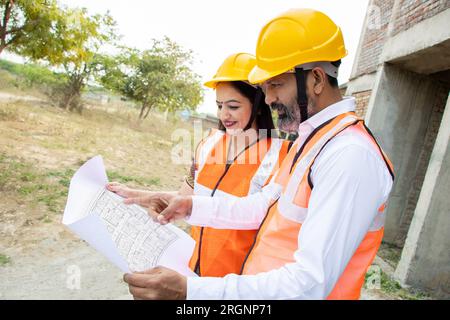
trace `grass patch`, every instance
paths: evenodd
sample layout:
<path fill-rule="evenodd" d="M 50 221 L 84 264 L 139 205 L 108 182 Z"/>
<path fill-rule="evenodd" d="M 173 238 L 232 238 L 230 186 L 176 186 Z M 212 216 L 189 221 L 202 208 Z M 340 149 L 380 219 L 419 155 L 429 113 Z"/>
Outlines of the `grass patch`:
<path fill-rule="evenodd" d="M 382 243 L 377 254 L 385 261 L 395 269 L 397 265 L 400 260 L 401 256 L 402 249 L 394 245 L 386 243 Z"/>
<path fill-rule="evenodd" d="M 65 169 L 67 170 L 59 171 L 51 171 L 47 173 L 46 174 L 47 177 L 54 177 L 58 178 L 57 180 L 58 184 L 64 187 L 66 187 L 68 188 L 70 184 L 70 181 L 75 172 L 75 170 L 71 169 Z"/>
<path fill-rule="evenodd" d="M 159 186 L 160 184 L 160 178 L 156 177 L 157 178 L 148 178 L 129 176 L 125 176 L 115 171 L 112 171 L 108 172 L 108 177 L 110 181 L 115 181 L 126 184 L 130 182 L 132 182 L 140 186 Z"/>
<path fill-rule="evenodd" d="M 19 183 L 17 189 L 20 188 L 20 183 L 22 175 L 24 176 L 24 179 L 30 178 L 32 175 L 25 171 L 26 167 L 24 164 L 13 159 L 7 157 L 3 152 L 0 156 L 0 190 L 6 190 L 10 183 L 10 181 L 12 185 Z"/>
<path fill-rule="evenodd" d="M 71 149 L 71 146 L 68 144 L 63 142 L 57 141 L 51 140 L 53 141 L 48 140 L 46 141 L 41 141 L 40 144 L 43 147 L 50 150 L 66 150 Z"/>
<path fill-rule="evenodd" d="M 399 292 L 402 288 L 400 284 L 396 281 L 390 278 L 385 272 L 381 271 L 381 290 L 386 293 L 391 294 L 395 294 Z"/>
<path fill-rule="evenodd" d="M 10 172 L 5 171 L 1 170 L 0 173 L 0 190 L 3 190 L 7 183 L 10 179 L 11 174 L 10 173 Z"/>
<path fill-rule="evenodd" d="M 430 296 L 418 290 L 408 289 L 401 286 L 399 282 L 393 279 L 379 268 L 373 268 L 366 273 L 365 279 L 365 283 L 364 287 L 368 289 L 367 285 L 369 281 L 374 280 L 374 277 L 379 277 L 380 290 L 387 295 L 396 298 L 403 300 L 423 300 L 430 299 Z"/>
<path fill-rule="evenodd" d="M 4 154 L 0 154 L 0 189 L 12 191 L 16 191 L 21 198 L 28 198 L 31 202 L 38 203 L 42 203 L 46 205 L 50 212 L 60 212 L 63 207 L 63 202 L 67 195 L 71 177 L 73 176 L 75 170 L 69 169 L 61 171 L 53 171 L 41 172 L 37 171 L 35 167 L 30 164 L 8 157 Z"/>
<path fill-rule="evenodd" d="M 24 182 L 31 182 L 36 180 L 37 176 L 35 173 L 31 172 L 23 172 L 20 176 L 20 180 Z"/>
<path fill-rule="evenodd" d="M 11 261 L 11 260 L 9 256 L 2 254 L 0 254 L 0 266 L 4 266 L 12 262 Z"/>
<path fill-rule="evenodd" d="M 381 290 L 386 293 L 397 296 L 403 300 L 419 300 L 430 299 L 429 295 L 426 294 L 417 290 L 407 289 L 402 287 L 398 282 L 391 278 L 385 273 L 381 271 Z"/>
<path fill-rule="evenodd" d="M 64 194 L 62 191 L 58 193 L 52 193 L 37 197 L 37 201 L 45 204 L 50 211 L 53 212 L 59 212 L 63 209 L 62 208 L 60 201 Z"/>
<path fill-rule="evenodd" d="M 16 111 L 9 108 L 8 109 L 8 105 L 0 107 L 0 121 L 14 121 L 18 120 L 18 115 Z"/>
<path fill-rule="evenodd" d="M 22 186 L 18 187 L 17 191 L 22 195 L 25 196 L 34 193 L 36 191 L 36 187 L 33 185 L 24 185 L 26 186 Z"/>
<path fill-rule="evenodd" d="M 76 170 L 70 168 L 63 170 L 44 171 L 40 172 L 32 165 L 10 157 L 0 153 L 0 189 L 18 192 L 19 197 L 33 203 L 42 203 L 48 208 L 49 212 L 57 213 L 62 212 L 66 197 L 67 198 L 70 181 Z M 156 186 L 160 186 L 160 178 L 148 178 L 123 175 L 115 171 L 110 171 L 108 174 L 111 181 L 118 181 L 125 184 L 136 184 L 143 187 Z M 47 219 L 37 219 L 44 222 L 51 222 Z"/>
<path fill-rule="evenodd" d="M 50 215 L 46 214 L 37 219 L 45 223 L 51 223 L 52 221 L 49 216 Z"/>
<path fill-rule="evenodd" d="M 61 73 L 54 72 L 43 66 L 36 64 L 25 63 L 25 64 L 11 62 L 6 60 L 0 59 L 0 69 L 4 75 L 8 75 L 8 77 L 2 81 L 1 86 L 3 87 L 16 87 L 23 90 L 35 88 L 45 92 L 50 91 L 53 89 L 59 89 L 64 85 L 67 80 L 67 76 Z"/>

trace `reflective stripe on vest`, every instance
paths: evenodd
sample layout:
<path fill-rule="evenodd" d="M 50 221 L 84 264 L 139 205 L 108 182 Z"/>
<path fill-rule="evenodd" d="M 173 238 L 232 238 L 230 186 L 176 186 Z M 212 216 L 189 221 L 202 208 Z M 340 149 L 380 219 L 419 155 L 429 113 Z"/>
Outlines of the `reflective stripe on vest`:
<path fill-rule="evenodd" d="M 201 144 L 196 153 L 196 165 L 198 169 L 195 174 L 194 195 L 213 196 L 230 198 L 241 197 L 260 191 L 263 186 L 268 183 L 274 173 L 280 166 L 281 162 L 288 151 L 289 142 L 278 139 L 264 139 L 250 146 L 236 158 L 232 164 L 226 165 L 228 143 L 227 136 L 220 132 L 212 132 Z M 189 264 L 190 268 L 203 276 L 223 276 L 230 273 L 238 273 L 247 254 L 254 240 L 257 230 L 239 230 L 219 229 L 191 226 L 191 235 L 196 241 L 196 246 Z M 258 157 L 254 157 L 254 153 L 258 153 Z"/>
<path fill-rule="evenodd" d="M 377 143 L 375 139 L 366 128 L 362 120 L 358 119 L 352 111 L 338 116 L 314 131 L 300 149 L 296 142 L 285 159 L 274 181 L 281 185 L 283 189 L 279 199 L 270 208 L 259 230 L 253 246 L 243 265 L 242 274 L 255 274 L 279 268 L 288 263 L 294 262 L 294 254 L 298 247 L 298 238 L 301 227 L 307 216 L 309 200 L 312 190 L 308 179 L 311 167 L 318 156 L 328 142 L 345 130 L 351 130 L 361 135 L 369 141 L 376 151 L 385 161 L 392 175 L 392 165 Z M 383 234 L 385 203 L 378 209 L 379 213 L 340 277 L 327 299 L 358 299 L 367 269 L 371 264 L 379 247 Z"/>
<path fill-rule="evenodd" d="M 225 134 L 222 130 L 212 129 L 209 134 L 205 139 L 203 139 L 197 147 L 195 157 L 196 172 L 200 171 L 203 167 L 207 160 L 209 154 L 219 140 L 223 138 Z"/>

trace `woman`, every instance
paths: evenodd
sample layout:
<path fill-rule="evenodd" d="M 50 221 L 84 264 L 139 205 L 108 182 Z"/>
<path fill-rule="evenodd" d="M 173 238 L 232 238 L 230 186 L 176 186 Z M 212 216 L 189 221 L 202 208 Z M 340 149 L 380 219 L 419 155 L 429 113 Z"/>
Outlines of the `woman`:
<path fill-rule="evenodd" d="M 188 194 L 229 197 L 241 197 L 260 191 L 263 186 L 267 184 L 281 163 L 288 151 L 290 142 L 271 137 L 274 128 L 270 108 L 264 101 L 262 90 L 249 84 L 247 78 L 255 63 L 255 59 L 251 54 L 239 53 L 227 57 L 211 80 L 205 83 L 207 87 L 215 89 L 218 110 L 219 128 L 211 131 L 197 146 L 191 171 L 180 190 L 180 194 Z M 201 276 L 223 276 L 230 273 L 239 273 L 245 257 L 253 243 L 257 230 L 229 230 L 192 226 L 191 235 L 197 243 L 189 267 Z M 142 196 L 149 192 L 126 189 L 123 185 L 109 184 L 108 189 L 127 197 Z M 141 192 L 133 194 L 129 192 Z"/>

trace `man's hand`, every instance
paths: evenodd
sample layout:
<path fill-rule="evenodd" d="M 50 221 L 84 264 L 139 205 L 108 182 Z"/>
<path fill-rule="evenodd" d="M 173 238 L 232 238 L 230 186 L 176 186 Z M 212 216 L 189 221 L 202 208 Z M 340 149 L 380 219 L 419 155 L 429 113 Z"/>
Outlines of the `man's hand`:
<path fill-rule="evenodd" d="M 163 267 L 156 267 L 143 272 L 138 272 L 131 274 L 124 274 L 124 280 L 129 286 L 129 290 L 135 299 L 156 300 L 185 300 L 187 293 L 187 281 L 186 277 L 170 269 Z"/>
<path fill-rule="evenodd" d="M 147 194 L 141 195 L 135 197 L 125 198 L 124 203 L 128 205 L 135 204 L 139 205 L 143 207 L 147 208 L 149 216 L 156 222 L 160 222 L 157 218 L 164 209 L 166 209 L 170 200 L 176 196 L 172 193 L 156 192 L 152 192 Z"/>
<path fill-rule="evenodd" d="M 189 216 L 192 210 L 192 196 L 181 196 L 170 193 L 160 193 L 152 193 L 151 195 L 125 199 L 123 203 L 130 204 L 137 204 L 147 208 L 150 216 L 153 220 L 162 224 L 166 224 Z"/>
<path fill-rule="evenodd" d="M 183 219 L 191 214 L 192 210 L 192 196 L 176 196 L 171 198 L 166 208 L 157 215 L 156 218 L 161 224 L 166 224 L 175 220 Z"/>

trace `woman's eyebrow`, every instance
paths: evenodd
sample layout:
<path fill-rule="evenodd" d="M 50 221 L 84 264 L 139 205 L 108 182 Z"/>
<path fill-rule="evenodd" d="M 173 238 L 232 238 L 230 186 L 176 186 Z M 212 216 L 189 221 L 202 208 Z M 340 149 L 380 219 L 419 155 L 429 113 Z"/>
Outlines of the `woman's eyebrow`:
<path fill-rule="evenodd" d="M 223 105 L 225 103 L 229 103 L 233 102 L 241 104 L 239 103 L 242 103 L 238 100 L 234 99 L 229 99 L 231 100 L 224 101 L 224 102 L 216 100 L 216 103 L 219 105 Z"/>
<path fill-rule="evenodd" d="M 234 102 L 237 103 L 242 103 L 238 100 L 234 99 L 231 99 L 223 102 L 216 100 L 216 103 L 219 104 Z"/>

